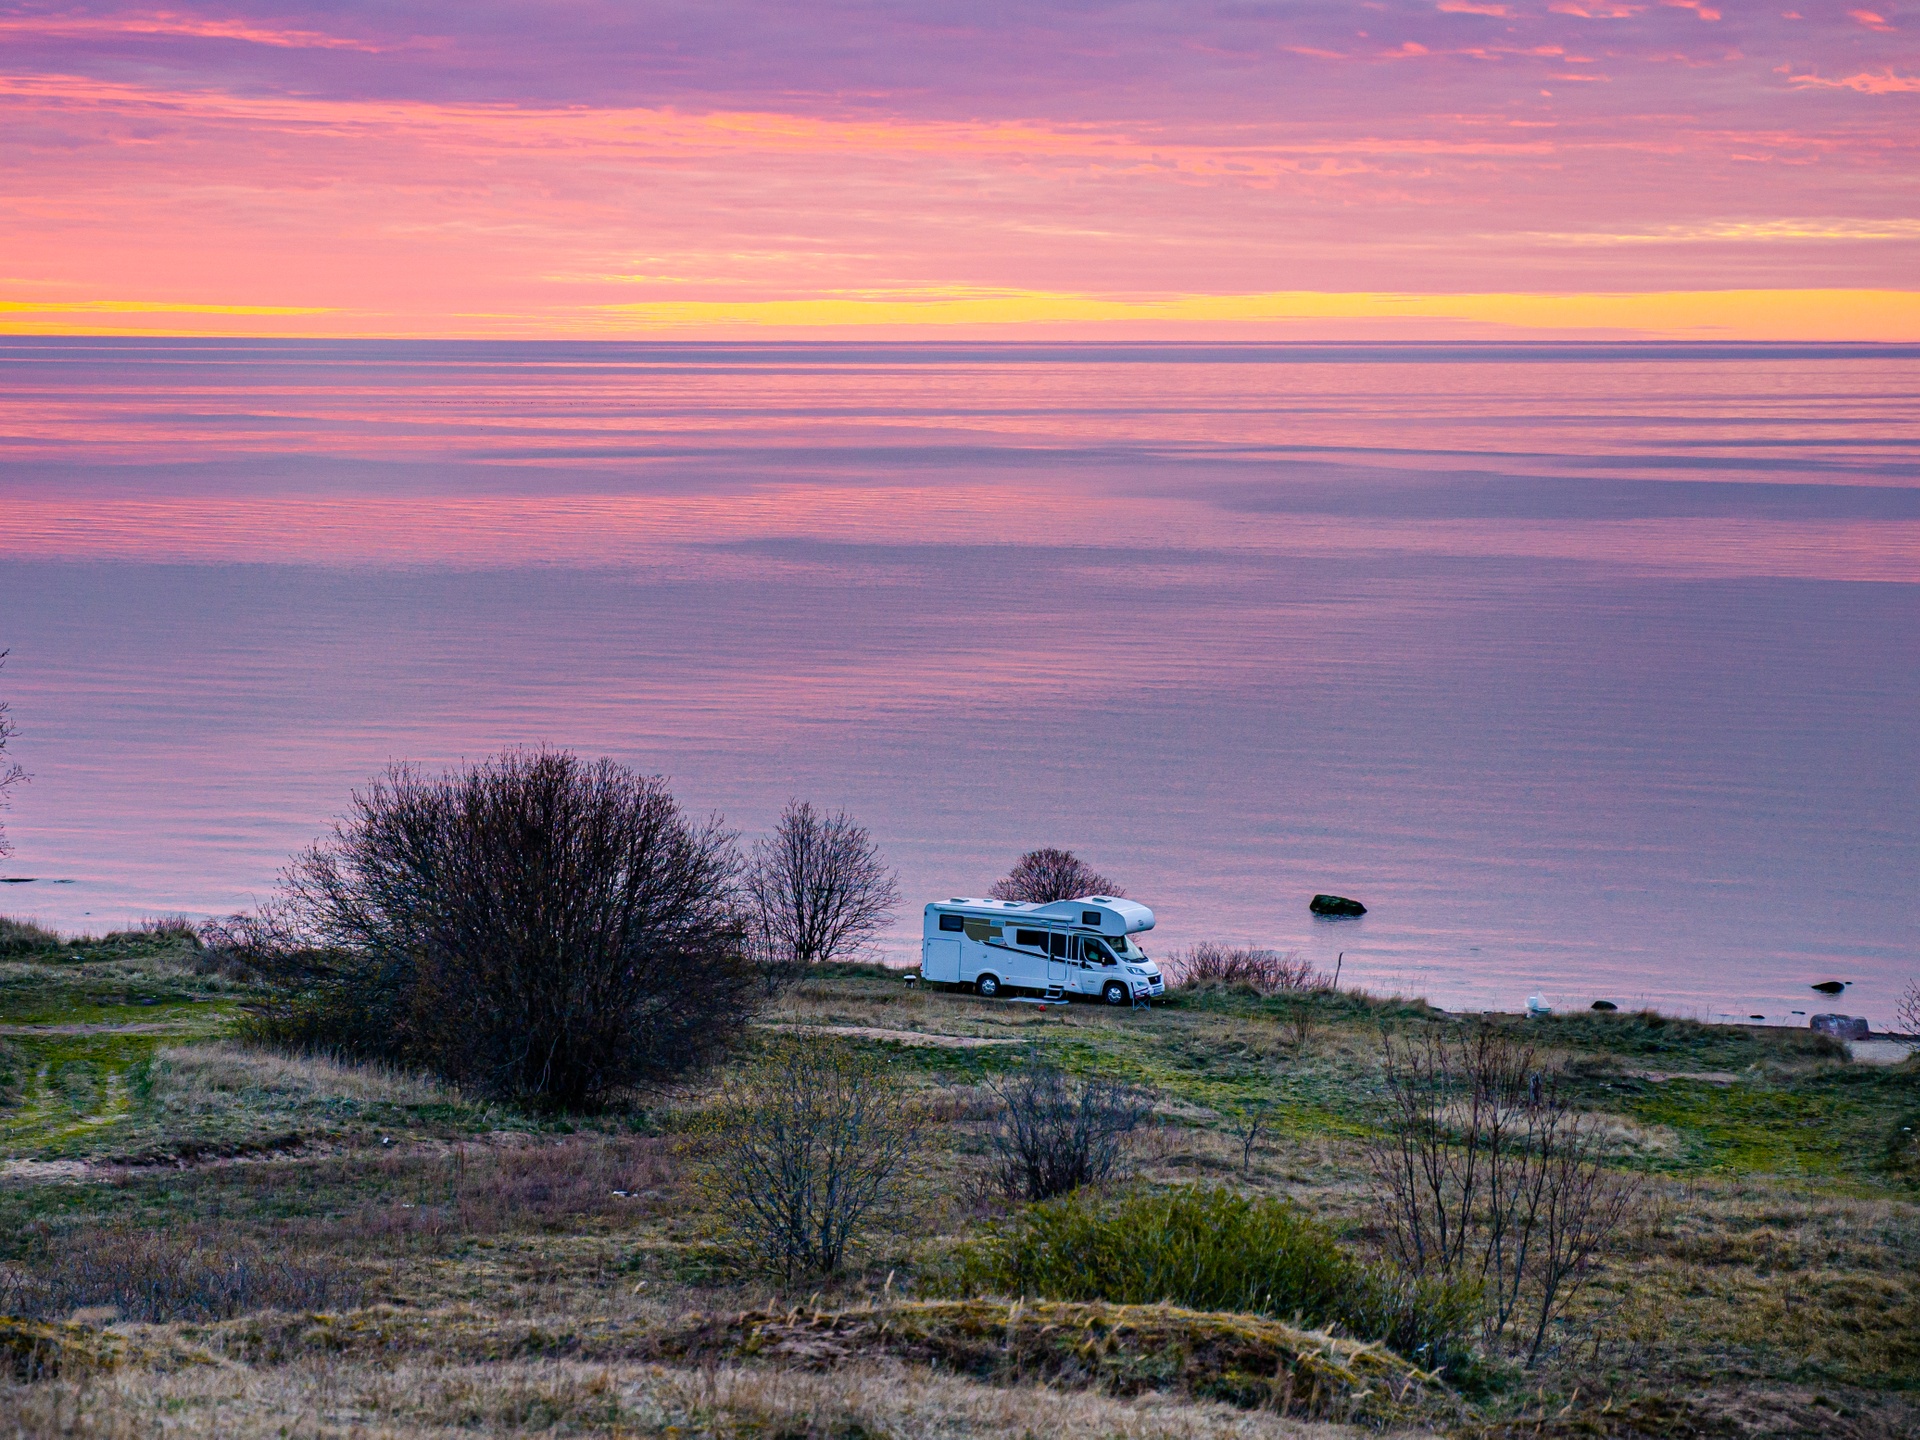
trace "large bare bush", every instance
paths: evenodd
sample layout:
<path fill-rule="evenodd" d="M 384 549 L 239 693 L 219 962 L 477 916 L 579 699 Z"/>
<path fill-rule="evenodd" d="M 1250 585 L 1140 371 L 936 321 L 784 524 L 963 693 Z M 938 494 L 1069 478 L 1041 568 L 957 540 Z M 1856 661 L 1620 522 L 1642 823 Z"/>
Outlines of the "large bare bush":
<path fill-rule="evenodd" d="M 994 1138 L 994 1180 L 1005 1195 L 1028 1201 L 1041 1201 L 1114 1177 L 1123 1163 L 1129 1138 L 1151 1115 L 1151 1098 L 1135 1087 L 1115 1080 L 1071 1080 L 1052 1066 L 1032 1063 L 1009 1078 L 987 1084 L 1002 1106 Z"/>
<path fill-rule="evenodd" d="M 567 752 L 519 751 L 433 779 L 403 764 L 352 798 L 349 815 L 288 871 L 286 920 L 302 942 L 282 1020 L 294 1039 L 418 1064 L 479 1093 L 559 1107 L 592 1105 L 624 1086 L 686 1070 L 719 1054 L 740 1031 L 750 1011 L 753 981 L 734 890 L 739 864 L 732 836 L 715 821 L 697 824 L 684 815 L 663 783 L 604 759 L 590 764 Z"/>
<path fill-rule="evenodd" d="M 698 1127 L 705 1158 L 699 1182 L 715 1223 L 735 1246 L 789 1283 L 804 1274 L 833 1274 L 871 1221 L 900 1198 L 903 1174 L 918 1141 L 919 1125 L 904 1088 L 882 1063 L 837 1040 L 788 1038 L 775 1041 L 763 1059 L 730 1077 Z"/>
<path fill-rule="evenodd" d="M 991 898 L 1024 903 L 1048 903 L 1097 895 L 1123 897 L 1126 892 L 1110 879 L 1093 870 L 1070 851 L 1054 848 L 1042 848 L 1023 854 L 1008 875 L 994 884 L 990 891 Z"/>
<path fill-rule="evenodd" d="M 1233 947 L 1205 940 L 1168 958 L 1163 964 L 1174 985 L 1192 987 L 1247 987 L 1265 996 L 1289 992 L 1306 993 L 1331 988 L 1332 977 L 1295 953 L 1250 947 Z"/>
<path fill-rule="evenodd" d="M 17 733 L 17 727 L 10 717 L 8 704 L 0 699 L 0 809 L 6 808 L 12 787 L 28 779 L 27 774 L 21 766 L 7 760 L 5 752 L 9 743 Z M 4 827 L 0 825 L 0 859 L 12 853 L 12 848 L 6 837 Z M 4 669 L 4 664 L 8 651 L 0 650 L 0 669 Z"/>
<path fill-rule="evenodd" d="M 1467 1030 L 1428 1029 L 1408 1039 L 1383 1039 L 1389 1110 L 1385 1131 L 1370 1147 L 1370 1180 L 1394 1257 L 1416 1278 L 1465 1281 L 1482 1288 L 1484 1341 L 1535 1362 L 1545 1345 L 1550 1328 L 1590 1276 L 1599 1255 L 1637 1203 L 1640 1181 L 1604 1165 L 1597 1131 L 1588 1118 L 1573 1110 L 1531 1047 L 1484 1023 Z"/>
<path fill-rule="evenodd" d="M 884 864 L 868 831 L 843 812 L 827 814 L 797 799 L 788 804 L 773 834 L 755 843 L 743 884 L 756 930 L 755 937 L 770 985 L 793 978 L 811 965 L 854 957 L 883 925 L 900 897 L 896 874 Z"/>

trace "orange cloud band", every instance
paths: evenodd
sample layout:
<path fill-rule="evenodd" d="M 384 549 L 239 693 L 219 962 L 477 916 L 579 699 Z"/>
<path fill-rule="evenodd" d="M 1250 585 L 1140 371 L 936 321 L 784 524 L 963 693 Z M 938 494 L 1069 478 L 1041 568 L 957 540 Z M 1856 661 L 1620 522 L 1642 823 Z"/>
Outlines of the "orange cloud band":
<path fill-rule="evenodd" d="M 0 333 L 33 334 L 603 337 L 755 333 L 769 338 L 787 333 L 939 331 L 964 327 L 1019 333 L 1060 329 L 1243 333 L 1250 339 L 1308 322 L 1410 321 L 1509 331 L 1595 332 L 1679 339 L 1920 342 L 1920 290 L 1786 289 L 1607 293 L 1491 293 L 1445 294 L 1285 291 L 1249 294 L 1182 294 L 1144 297 L 1019 290 L 930 289 L 865 293 L 834 292 L 775 299 L 653 300 L 590 306 L 547 307 L 516 314 L 409 316 L 316 307 L 122 300 L 0 300 Z M 138 323 L 106 318 L 139 315 Z"/>

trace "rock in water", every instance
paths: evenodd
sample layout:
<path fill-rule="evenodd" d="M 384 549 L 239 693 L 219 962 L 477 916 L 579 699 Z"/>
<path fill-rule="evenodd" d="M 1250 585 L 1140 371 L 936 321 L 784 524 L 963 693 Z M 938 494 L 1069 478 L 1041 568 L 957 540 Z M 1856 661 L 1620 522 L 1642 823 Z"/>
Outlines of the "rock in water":
<path fill-rule="evenodd" d="M 1836 1014 L 1819 1014 L 1810 1018 L 1810 1028 L 1818 1032 L 1827 1034 L 1843 1040 L 1860 1040 L 1868 1038 L 1870 1031 L 1869 1023 L 1863 1018 Z"/>
<path fill-rule="evenodd" d="M 1313 914 L 1325 916 L 1359 916 L 1367 913 L 1366 907 L 1359 901 L 1331 894 L 1315 894 L 1310 903 L 1310 909 Z"/>
<path fill-rule="evenodd" d="M 1590 1007 L 1593 1011 L 1605 1012 L 1615 1012 L 1619 1009 L 1616 1003 L 1604 1000 L 1595 1000 Z"/>
<path fill-rule="evenodd" d="M 1810 988 L 1817 992 L 1830 996 L 1836 996 L 1842 993 L 1851 982 L 1844 982 L 1833 980 L 1813 984 Z"/>

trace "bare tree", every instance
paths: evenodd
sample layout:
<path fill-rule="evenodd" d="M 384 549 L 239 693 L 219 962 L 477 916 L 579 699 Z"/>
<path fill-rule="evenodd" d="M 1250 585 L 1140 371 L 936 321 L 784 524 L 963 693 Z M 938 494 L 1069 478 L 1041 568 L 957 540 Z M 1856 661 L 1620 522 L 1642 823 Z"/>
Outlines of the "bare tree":
<path fill-rule="evenodd" d="M 1058 1069 L 1042 1064 L 1030 1064 L 1007 1081 L 987 1084 L 1002 1104 L 1001 1122 L 994 1139 L 997 1179 L 1006 1195 L 1030 1201 L 1044 1200 L 1113 1177 L 1124 1158 L 1127 1139 L 1151 1115 L 1151 1099 L 1135 1087 L 1115 1080 L 1069 1081 Z"/>
<path fill-rule="evenodd" d="M 789 977 L 812 965 L 852 957 L 881 928 L 899 899 L 897 875 L 885 866 L 868 831 L 843 812 L 820 813 L 808 802 L 790 800 L 773 834 L 756 842 L 743 884 L 756 927 L 756 938 L 768 975 Z"/>
<path fill-rule="evenodd" d="M 803 1273 L 832 1274 L 840 1269 L 849 1249 L 876 1215 L 899 1199 L 904 1170 L 918 1143 L 919 1126 L 901 1084 L 882 1063 L 839 1041 L 784 1039 L 774 1043 L 763 1060 L 726 1080 L 718 1101 L 701 1116 L 698 1132 L 707 1153 L 699 1180 L 716 1222 L 734 1243 L 789 1283 Z"/>
<path fill-rule="evenodd" d="M 1023 854 L 1006 877 L 995 883 L 990 892 L 991 898 L 1028 903 L 1042 903 L 1100 895 L 1123 898 L 1126 892 L 1108 878 L 1096 872 L 1070 851 L 1053 848 L 1042 848 Z"/>
<path fill-rule="evenodd" d="M 1910 982 L 1896 1006 L 1895 1019 L 1902 1033 L 1911 1036 L 1920 1036 L 1920 978 Z"/>
<path fill-rule="evenodd" d="M 1533 1364 L 1544 1347 L 1550 1326 L 1584 1285 L 1599 1254 L 1637 1202 L 1640 1181 L 1603 1165 L 1594 1131 L 1538 1067 L 1535 1051 L 1484 1023 L 1461 1035 L 1433 1028 L 1405 1041 L 1383 1040 L 1389 1111 L 1386 1130 L 1370 1147 L 1370 1180 L 1395 1258 L 1416 1277 L 1471 1282 L 1483 1292 L 1483 1336 L 1490 1346 L 1507 1346 Z"/>
<path fill-rule="evenodd" d="M 1242 1150 L 1242 1176 L 1250 1175 L 1252 1155 L 1260 1139 L 1269 1130 L 1270 1112 L 1266 1106 L 1258 1102 L 1245 1102 L 1227 1106 L 1220 1112 L 1227 1121 L 1229 1129 L 1239 1142 Z"/>
<path fill-rule="evenodd" d="M 349 815 L 287 872 L 287 918 L 297 930 L 303 973 L 292 982 L 296 1027 L 312 1043 L 332 1043 L 419 1064 L 481 1092 L 566 1108 L 594 1104 L 615 1089 L 692 1067 L 722 1052 L 749 1016 L 752 982 L 734 893 L 739 864 L 733 836 L 715 820 L 700 825 L 686 818 L 659 777 L 643 777 L 607 759 L 590 764 L 567 752 L 512 752 L 433 780 L 402 764 L 352 799 Z"/>
<path fill-rule="evenodd" d="M 9 708 L 5 700 L 0 700 L 0 809 L 6 808 L 10 789 L 30 778 L 22 767 L 7 760 L 5 754 L 8 743 L 18 731 L 9 714 Z M 0 859 L 12 853 L 12 847 L 6 838 L 4 827 L 0 825 Z M 4 668 L 4 662 L 9 652 L 0 649 L 0 668 Z"/>

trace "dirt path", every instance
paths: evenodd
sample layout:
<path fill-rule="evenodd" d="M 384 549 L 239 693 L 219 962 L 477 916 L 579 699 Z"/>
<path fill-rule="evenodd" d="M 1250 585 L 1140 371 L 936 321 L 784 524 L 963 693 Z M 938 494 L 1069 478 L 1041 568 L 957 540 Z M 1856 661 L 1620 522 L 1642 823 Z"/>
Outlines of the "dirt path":
<path fill-rule="evenodd" d="M 890 1041 L 913 1047 L 970 1049 L 1022 1044 L 1023 1040 L 1011 1038 L 965 1037 L 923 1032 L 898 1030 L 867 1026 L 844 1026 L 771 1023 L 756 1027 L 785 1033 L 821 1036 L 846 1036 Z"/>

